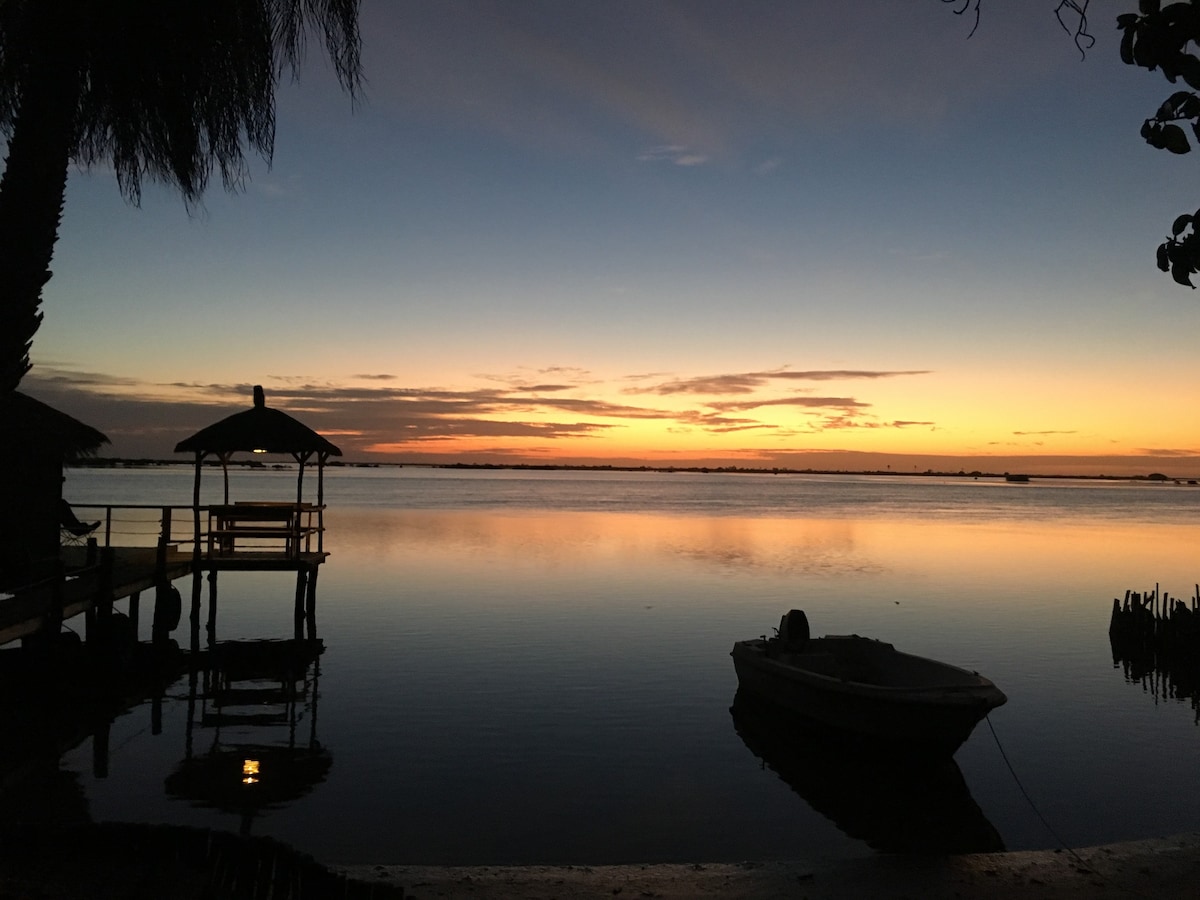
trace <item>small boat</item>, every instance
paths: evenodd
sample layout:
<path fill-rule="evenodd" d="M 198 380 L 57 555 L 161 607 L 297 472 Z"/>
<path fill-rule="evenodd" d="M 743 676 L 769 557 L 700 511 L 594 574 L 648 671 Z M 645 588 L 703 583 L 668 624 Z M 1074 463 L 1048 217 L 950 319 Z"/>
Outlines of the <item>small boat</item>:
<path fill-rule="evenodd" d="M 736 642 L 731 653 L 741 690 L 852 740 L 858 748 L 875 747 L 888 753 L 921 756 L 952 756 L 989 711 L 1005 703 L 1007 698 L 987 677 L 946 663 L 897 651 L 892 644 L 856 635 L 811 638 L 805 613 L 794 609 L 782 618 L 778 635 Z"/>

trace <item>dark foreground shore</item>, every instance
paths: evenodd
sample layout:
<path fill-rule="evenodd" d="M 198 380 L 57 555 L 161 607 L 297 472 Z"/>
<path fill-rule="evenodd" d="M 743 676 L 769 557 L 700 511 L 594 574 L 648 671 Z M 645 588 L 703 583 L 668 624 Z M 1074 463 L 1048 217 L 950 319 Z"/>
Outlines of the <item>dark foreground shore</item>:
<path fill-rule="evenodd" d="M 832 898 L 930 900 L 961 898 L 1041 900 L 1106 900 L 1195 898 L 1200 895 L 1200 832 L 1068 851 L 1007 852 L 946 857 L 886 855 L 828 863 L 752 862 L 735 864 L 485 867 L 361 866 L 330 868 L 269 839 L 159 826 L 92 826 L 50 841 L 25 835 L 0 841 L 0 899 L 5 900 L 197 900 L 309 898 L 445 900 L 570 900 L 648 898 L 663 900 L 705 900 L 709 898 L 746 898 L 750 900 L 828 900 Z"/>
<path fill-rule="evenodd" d="M 403 886 L 406 896 L 417 900 L 483 898 L 490 900 L 522 900 L 644 898 L 664 900 L 703 900 L 707 898 L 745 898 L 749 900 L 824 900 L 828 898 L 937 900 L 944 898 L 1047 900 L 1060 897 L 1099 900 L 1138 898 L 1194 898 L 1200 896 L 1200 834 L 1196 833 L 1068 851 L 1030 851 L 943 857 L 883 856 L 823 864 L 784 862 L 700 865 L 477 867 L 373 866 L 348 867 L 341 870 L 358 880 Z"/>

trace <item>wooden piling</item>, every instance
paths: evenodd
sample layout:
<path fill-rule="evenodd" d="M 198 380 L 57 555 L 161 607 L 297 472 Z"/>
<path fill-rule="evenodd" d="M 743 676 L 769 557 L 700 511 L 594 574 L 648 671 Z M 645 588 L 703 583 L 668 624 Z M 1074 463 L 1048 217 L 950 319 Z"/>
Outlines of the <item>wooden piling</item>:
<path fill-rule="evenodd" d="M 1156 698 L 1171 699 L 1191 698 L 1200 725 L 1200 611 L 1200 585 L 1188 604 L 1160 590 L 1157 584 L 1153 590 L 1142 593 L 1127 591 L 1124 604 L 1114 598 L 1109 630 L 1114 663 L 1123 667 L 1128 680 L 1142 683 Z"/>

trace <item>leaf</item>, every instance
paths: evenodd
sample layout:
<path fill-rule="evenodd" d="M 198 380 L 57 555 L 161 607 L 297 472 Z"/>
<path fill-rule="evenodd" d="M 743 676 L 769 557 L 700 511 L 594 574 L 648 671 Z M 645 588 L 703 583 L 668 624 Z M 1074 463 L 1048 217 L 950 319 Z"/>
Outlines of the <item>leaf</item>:
<path fill-rule="evenodd" d="M 1167 245 L 1164 243 L 1157 248 L 1156 259 L 1157 266 L 1160 271 L 1165 272 L 1170 271 L 1171 266 L 1167 250 Z"/>
<path fill-rule="evenodd" d="M 1171 270 L 1171 274 L 1174 281 L 1179 284 L 1194 289 L 1194 285 L 1190 281 L 1191 270 L 1186 266 L 1182 265 L 1174 265 Z"/>
<path fill-rule="evenodd" d="M 1172 226 L 1172 236 L 1177 237 L 1192 223 L 1193 217 L 1189 214 L 1183 214 L 1176 218 Z"/>
<path fill-rule="evenodd" d="M 1188 85 L 1195 89 L 1200 90 L 1200 60 L 1189 54 L 1179 56 L 1178 61 L 1178 67 L 1180 74 Z"/>
<path fill-rule="evenodd" d="M 1120 47 L 1120 55 L 1122 60 L 1125 64 L 1134 65 L 1135 63 L 1133 50 L 1135 34 L 1135 30 L 1129 29 L 1124 34 L 1121 40 Z"/>
<path fill-rule="evenodd" d="M 1161 115 L 1163 109 L 1167 109 L 1171 111 L 1168 117 L 1173 117 L 1181 112 L 1188 100 L 1194 99 L 1194 95 L 1189 91 L 1176 91 L 1164 102 L 1160 112 L 1160 118 L 1166 118 Z"/>
<path fill-rule="evenodd" d="M 1194 122 L 1192 125 L 1192 129 L 1197 139 L 1198 143 L 1200 143 L 1200 122 Z"/>
<path fill-rule="evenodd" d="M 1168 259 L 1172 266 L 1183 266 L 1191 270 L 1192 266 L 1191 254 L 1181 241 L 1169 240 L 1162 245 L 1165 248 Z"/>
<path fill-rule="evenodd" d="M 1160 136 L 1161 146 L 1173 153 L 1181 155 L 1190 152 L 1190 146 L 1185 133 L 1178 125 L 1169 124 L 1162 127 Z"/>
<path fill-rule="evenodd" d="M 1135 64 L 1153 71 L 1158 64 L 1159 58 L 1152 41 L 1144 38 L 1137 40 L 1133 47 L 1133 56 Z"/>
<path fill-rule="evenodd" d="M 1134 26 L 1142 18 L 1136 13 L 1121 14 L 1117 18 L 1118 29 L 1126 30 Z"/>
<path fill-rule="evenodd" d="M 1160 12 L 1160 0 L 1139 0 L 1139 10 L 1142 16 L 1148 16 Z"/>

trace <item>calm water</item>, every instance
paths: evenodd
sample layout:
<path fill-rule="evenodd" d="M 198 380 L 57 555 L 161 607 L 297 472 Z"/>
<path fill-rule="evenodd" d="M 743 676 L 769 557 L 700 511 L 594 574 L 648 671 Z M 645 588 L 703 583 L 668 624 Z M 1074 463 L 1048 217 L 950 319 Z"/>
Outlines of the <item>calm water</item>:
<path fill-rule="evenodd" d="M 262 739 L 263 728 L 213 730 L 189 723 L 187 680 L 170 690 L 157 735 L 146 704 L 112 723 L 108 776 L 94 777 L 90 740 L 62 757 L 61 767 L 76 773 L 92 818 L 196 824 L 272 835 L 331 863 L 584 863 L 799 858 L 868 855 L 896 816 L 963 817 L 994 831 L 1009 849 L 1053 847 L 1057 842 L 1020 792 L 985 721 L 958 753 L 947 791 L 875 783 L 865 796 L 854 773 L 810 753 L 791 754 L 730 715 L 737 684 L 728 652 L 734 640 L 764 634 L 789 607 L 804 607 L 816 633 L 861 633 L 985 673 L 1010 696 L 990 721 L 1022 785 L 1063 841 L 1076 846 L 1196 829 L 1200 800 L 1200 730 L 1192 701 L 1128 679 L 1114 662 L 1106 631 L 1112 599 L 1132 587 L 1189 596 L 1200 577 L 1200 487 L 1063 481 L 1018 485 L 962 479 L 483 471 L 335 469 L 326 478 L 328 560 L 318 578 L 318 633 L 325 643 L 317 686 L 297 707 L 291 737 L 320 742 L 324 764 L 306 793 L 244 819 L 234 812 L 196 806 L 165 786 L 186 756 Z M 293 583 L 286 574 L 221 574 L 218 638 L 290 638 Z M 180 470 L 70 472 L 65 491 L 73 503 L 190 503 L 191 472 Z M 295 494 L 293 471 L 233 474 L 231 499 L 289 499 Z M 218 473 L 206 473 L 206 499 L 217 500 Z"/>

